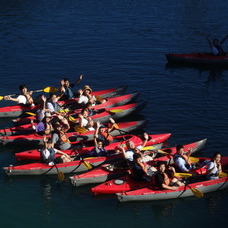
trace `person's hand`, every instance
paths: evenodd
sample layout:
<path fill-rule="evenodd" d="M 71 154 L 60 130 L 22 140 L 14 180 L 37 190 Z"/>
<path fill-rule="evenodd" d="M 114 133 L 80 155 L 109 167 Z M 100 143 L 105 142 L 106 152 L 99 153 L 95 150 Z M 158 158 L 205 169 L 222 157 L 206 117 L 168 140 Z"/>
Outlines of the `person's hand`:
<path fill-rule="evenodd" d="M 63 79 L 60 81 L 62 88 L 65 84 L 65 83 Z"/>
<path fill-rule="evenodd" d="M 7 100 L 11 100 L 11 96 L 4 96 L 4 99 Z"/>
<path fill-rule="evenodd" d="M 81 89 L 78 90 L 79 96 L 81 96 L 83 94 L 83 90 Z"/>
<path fill-rule="evenodd" d="M 31 96 L 33 93 L 33 91 L 29 91 L 27 94 Z"/>
<path fill-rule="evenodd" d="M 145 131 L 144 136 L 145 140 L 148 140 L 149 138 L 148 132 L 147 134 Z"/>
<path fill-rule="evenodd" d="M 176 186 L 172 186 L 172 190 L 178 190 L 178 187 Z"/>
<path fill-rule="evenodd" d="M 98 129 L 101 125 L 100 121 L 97 121 L 97 127 Z"/>
<path fill-rule="evenodd" d="M 110 122 L 113 124 L 115 124 L 115 120 L 113 118 L 109 118 Z"/>
<path fill-rule="evenodd" d="M 79 77 L 79 80 L 83 80 L 82 79 L 84 75 L 82 73 Z"/>

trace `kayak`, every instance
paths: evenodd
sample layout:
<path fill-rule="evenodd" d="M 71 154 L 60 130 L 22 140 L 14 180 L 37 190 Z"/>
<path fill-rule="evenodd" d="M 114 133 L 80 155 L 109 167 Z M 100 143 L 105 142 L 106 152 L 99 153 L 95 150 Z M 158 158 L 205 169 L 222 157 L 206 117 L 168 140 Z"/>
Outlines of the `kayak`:
<path fill-rule="evenodd" d="M 136 190 L 129 191 L 117 193 L 116 194 L 120 202 L 135 201 L 148 201 L 159 200 L 174 199 L 195 196 L 197 196 L 196 192 L 200 191 L 202 193 L 207 193 L 216 191 L 224 189 L 228 187 L 228 176 L 224 177 L 226 176 L 220 178 L 212 180 L 208 180 L 200 181 L 194 183 L 190 183 L 180 187 L 179 186 L 177 190 L 161 190 L 152 185 L 148 187 L 144 187 Z M 227 157 L 223 157 L 221 162 L 223 167 L 227 167 L 228 163 L 228 157 L 226 156 Z"/>
<path fill-rule="evenodd" d="M 136 92 L 134 93 L 125 95 L 109 98 L 107 98 L 107 100 L 105 103 L 96 105 L 93 107 L 93 110 L 97 110 L 107 108 L 116 107 L 114 106 L 119 106 L 127 104 L 131 102 L 135 102 L 140 93 Z M 32 128 L 30 123 L 28 124 L 22 125 L 9 128 L 1 129 L 0 130 L 0 135 L 3 136 L 19 135 L 33 133 L 34 131 Z M 74 113 L 78 113 L 82 110 L 78 108 L 77 112 Z"/>
<path fill-rule="evenodd" d="M 91 116 L 91 118 L 95 121 L 99 121 L 103 123 L 108 122 L 110 117 L 111 117 L 116 120 L 124 117 L 134 113 L 141 110 L 141 109 L 145 107 L 146 103 L 144 102 L 140 102 L 142 103 L 134 103 L 116 107 L 106 109 L 100 113 Z M 5 136 L 1 136 L 0 139 L 0 143 L 6 146 L 7 145 L 26 145 L 30 144 L 35 147 L 36 147 L 43 144 L 43 136 L 34 133 L 34 134 L 19 135 Z M 70 133 L 68 133 L 70 138 L 70 140 L 77 140 L 82 136 L 76 132 Z M 115 113 L 111 113 L 117 110 L 120 110 L 120 112 Z"/>
<path fill-rule="evenodd" d="M 78 173 L 87 171 L 88 169 L 87 164 L 86 166 L 85 161 L 90 164 L 94 168 L 99 166 L 105 163 L 113 161 L 120 159 L 124 159 L 122 153 L 117 153 L 119 154 L 108 155 L 110 156 L 97 157 L 93 157 L 82 159 L 81 160 L 79 156 L 79 160 L 74 161 L 65 163 L 60 163 L 52 166 L 39 162 L 20 165 L 15 166 L 11 165 L 7 167 L 3 167 L 3 169 L 7 175 L 11 176 L 16 175 L 47 175 L 58 174 L 58 172 L 69 173 L 67 174 L 74 173 Z M 162 146 L 162 144 L 158 144 L 154 145 L 155 149 L 160 149 Z"/>
<path fill-rule="evenodd" d="M 121 135 L 119 136 L 114 136 L 114 142 L 113 142 L 106 146 L 105 147 L 106 150 L 115 150 L 121 144 L 126 142 L 126 140 L 131 140 L 137 146 L 142 145 L 143 141 L 139 136 L 133 135 Z M 69 155 L 75 155 L 75 153 L 84 154 L 88 154 L 94 147 L 94 142 L 92 141 L 79 141 L 81 142 L 72 143 L 72 149 L 63 151 Z M 40 153 L 39 149 L 33 149 L 35 150 L 30 150 L 18 153 L 15 154 L 16 158 L 21 161 L 22 160 L 40 160 Z M 163 134 L 157 134 L 149 135 L 150 138 L 147 143 L 146 146 L 150 146 L 152 145 L 161 143 L 165 141 L 170 137 L 171 133 L 167 133 Z"/>
<path fill-rule="evenodd" d="M 110 117 L 111 117 L 116 120 L 127 116 L 133 113 L 140 111 L 146 106 L 147 102 L 139 102 L 137 103 L 132 103 L 120 106 L 102 109 L 96 114 L 91 116 L 90 117 L 95 121 L 99 121 L 102 123 L 108 122 Z M 35 120 L 35 118 L 34 116 L 30 116 L 30 117 L 14 119 L 13 121 L 15 126 L 26 124 L 30 123 L 31 120 Z M 79 120 L 79 118 L 73 116 L 71 116 L 75 118 L 75 120 Z"/>
<path fill-rule="evenodd" d="M 152 177 L 151 181 L 146 181 L 142 182 L 134 180 L 134 178 L 130 175 L 125 175 L 124 177 L 120 177 L 120 178 L 108 181 L 92 188 L 91 191 L 92 191 L 94 195 L 103 194 L 108 194 L 121 193 L 135 190 L 145 188 L 151 188 L 159 190 L 155 187 L 153 182 L 153 178 Z M 197 174 L 197 175 L 201 178 L 197 179 L 202 181 L 202 174 L 204 174 L 206 173 L 206 169 L 204 168 L 199 168 L 201 169 L 196 169 L 192 171 Z M 208 161 L 211 159 L 209 158 L 200 158 L 200 161 L 199 161 L 201 164 L 206 161 Z M 226 158 L 224 158 L 224 161 L 226 161 Z M 162 192 L 165 191 L 167 190 L 162 190 Z"/>
<path fill-rule="evenodd" d="M 88 184 L 96 184 L 105 182 L 125 175 L 128 174 L 129 170 L 125 168 L 121 167 L 117 164 L 117 168 L 115 164 L 107 164 L 92 170 L 90 170 L 82 174 L 75 175 L 70 177 L 71 183 L 75 186 L 80 186 Z M 192 149 L 194 154 L 195 153 L 199 151 L 205 146 L 207 140 L 206 138 L 189 144 L 184 145 L 183 144 L 185 153 L 186 152 L 190 149 Z M 176 153 L 176 147 L 171 147 L 173 148 L 166 148 L 162 149 L 162 151 L 171 154 L 167 156 L 163 156 L 159 158 L 155 158 L 152 163 L 151 161 L 149 164 L 152 165 L 158 161 L 168 161 L 173 162 L 171 159 L 170 155 L 173 155 Z M 113 170 L 109 168 L 109 166 L 114 167 L 114 169 Z"/>
<path fill-rule="evenodd" d="M 186 63 L 192 64 L 213 65 L 222 65 L 224 66 L 228 64 L 228 56 L 215 56 L 210 53 L 192 53 L 190 54 L 166 54 L 166 57 L 169 62 Z"/>
<path fill-rule="evenodd" d="M 13 106 L 0 107 L 0 118 L 16 118 L 25 115 L 25 112 L 35 112 L 38 108 L 38 106 L 31 106 L 15 105 L 11 105 Z M 122 86 L 120 87 L 103 90 L 91 92 L 95 96 L 99 96 L 103 98 L 107 98 L 119 95 L 121 95 L 125 92 L 127 87 L 126 86 Z M 77 98 L 73 99 L 72 99 L 65 101 L 58 101 L 59 105 L 65 105 L 75 103 L 77 100 Z"/>

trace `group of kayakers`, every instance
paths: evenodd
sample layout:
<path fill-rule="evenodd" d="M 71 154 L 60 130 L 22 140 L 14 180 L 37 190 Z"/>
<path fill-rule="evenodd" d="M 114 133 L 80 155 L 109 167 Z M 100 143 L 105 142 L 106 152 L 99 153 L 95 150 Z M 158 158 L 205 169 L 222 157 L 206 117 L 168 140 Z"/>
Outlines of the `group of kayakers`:
<path fill-rule="evenodd" d="M 61 80 L 60 85 L 59 93 L 50 93 L 49 97 L 42 95 L 35 99 L 32 98 L 33 92 L 28 90 L 24 84 L 19 87 L 21 93 L 16 99 L 9 96 L 3 97 L 7 100 L 11 100 L 23 105 L 31 105 L 38 104 L 39 108 L 36 112 L 36 120 L 31 120 L 31 126 L 35 133 L 43 136 L 44 145 L 41 150 L 41 157 L 43 162 L 49 165 L 54 165 L 58 163 L 64 163 L 73 161 L 77 156 L 70 156 L 63 151 L 74 148 L 66 134 L 71 129 L 76 131 L 79 129 L 89 131 L 94 131 L 94 148 L 88 152 L 86 156 L 92 156 L 94 157 L 110 155 L 110 151 L 106 150 L 106 146 L 116 141 L 111 134 L 112 131 L 118 128 L 114 119 L 110 118 L 110 124 L 108 128 L 103 125 L 100 121 L 95 122 L 91 117 L 98 111 L 93 109 L 94 104 L 106 102 L 106 98 L 101 98 L 93 96 L 91 86 L 85 85 L 83 89 L 79 89 L 77 93 L 73 92 L 72 88 L 79 84 L 83 77 L 81 74 L 75 83 L 70 83 L 69 79 L 65 78 Z M 200 164 L 191 162 L 190 157 L 192 150 L 185 152 L 183 145 L 176 146 L 176 152 L 173 157 L 174 162 L 174 166 L 167 166 L 166 162 L 160 162 L 152 166 L 147 164 L 157 156 L 158 152 L 144 153 L 143 149 L 146 145 L 149 139 L 149 135 L 145 131 L 141 145 L 136 146 L 132 140 L 126 140 L 126 144 L 121 144 L 115 148 L 114 153 L 122 153 L 125 160 L 117 163 L 117 164 L 130 169 L 131 177 L 136 181 L 140 181 L 153 182 L 158 188 L 165 189 L 175 190 L 180 186 L 185 184 L 182 180 L 175 176 L 176 172 L 189 173 L 195 176 L 194 169 L 200 168 Z M 222 171 L 221 164 L 221 154 L 216 153 L 212 160 L 202 165 L 206 167 L 205 177 L 208 179 L 217 178 Z M 70 110 L 62 110 L 58 103 L 61 100 L 68 100 L 76 97 L 78 98 L 77 102 L 69 106 Z M 69 111 L 74 113 L 77 118 L 69 115 Z M 59 154 L 62 156 L 55 156 Z"/>

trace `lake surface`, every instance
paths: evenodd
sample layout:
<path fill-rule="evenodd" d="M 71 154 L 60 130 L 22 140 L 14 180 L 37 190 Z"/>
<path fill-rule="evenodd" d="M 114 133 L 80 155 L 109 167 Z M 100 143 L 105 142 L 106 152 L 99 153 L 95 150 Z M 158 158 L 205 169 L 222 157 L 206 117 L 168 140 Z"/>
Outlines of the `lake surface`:
<path fill-rule="evenodd" d="M 101 0 L 48 0 L 0 0 L 0 48 L 1 52 L 0 61 L 1 95 L 17 93 L 19 84 L 26 83 L 31 90 L 43 89 L 47 86 L 58 86 L 62 77 L 68 77 L 73 81 L 81 74 L 85 74 L 80 86 L 87 84 L 96 90 L 116 87 L 122 85 L 128 85 L 127 92 L 141 91 L 140 100 L 148 101 L 146 108 L 141 111 L 141 117 L 149 121 L 144 130 L 151 134 L 171 132 L 170 145 L 185 144 L 208 137 L 207 145 L 199 156 L 211 156 L 218 151 L 227 157 L 228 109 L 228 70 L 222 69 L 186 67 L 167 64 L 165 53 L 210 52 L 205 34 L 213 38 L 222 39 L 227 33 L 228 24 L 227 1 L 217 0 L 178 0 L 174 1 L 136 0 L 109 1 Z M 227 190 L 208 194 L 200 199 L 194 198 L 166 201 L 119 204 L 114 196 L 93 197 L 90 191 L 91 186 L 74 188 L 68 180 L 59 183 L 56 176 L 44 177 L 20 177 L 8 178 L 1 170 L 0 177 L 0 212 L 2 217 L 0 227 L 62 227 L 66 226 L 91 227 L 143 227 L 152 226 L 157 227 L 180 226 L 188 227 L 201 226 L 214 227 L 218 224 L 225 224 L 226 220 L 228 199 Z M 15 162 L 13 154 L 18 148 L 1 148 L 0 158 L 1 168 Z M 13 125 L 10 120 L 0 120 L 1 128 Z M 0 106 L 13 104 L 2 100 Z M 222 45 L 228 52 L 228 41 Z"/>

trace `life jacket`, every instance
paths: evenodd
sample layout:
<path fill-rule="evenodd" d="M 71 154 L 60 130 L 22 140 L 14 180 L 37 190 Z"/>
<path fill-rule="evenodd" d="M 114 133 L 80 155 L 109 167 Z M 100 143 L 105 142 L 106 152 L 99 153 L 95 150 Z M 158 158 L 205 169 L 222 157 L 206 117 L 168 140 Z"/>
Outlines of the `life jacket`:
<path fill-rule="evenodd" d="M 170 180 L 167 174 L 165 172 L 163 173 L 164 181 L 164 185 L 165 183 L 168 187 L 170 184 Z"/>
<path fill-rule="evenodd" d="M 108 143 L 112 142 L 114 139 L 112 135 L 106 132 L 101 132 L 100 134 L 99 132 L 98 138 L 99 139 L 106 142 L 108 141 Z M 99 138 L 100 135 L 102 137 Z"/>
<path fill-rule="evenodd" d="M 92 156 L 98 157 L 101 156 L 106 156 L 107 154 L 107 150 L 106 152 L 105 148 L 101 147 L 103 148 L 98 148 L 96 147 L 92 149 L 89 154 Z"/>
<path fill-rule="evenodd" d="M 186 155 L 182 155 L 182 156 L 178 154 L 175 154 L 174 157 L 174 162 L 176 162 L 176 160 L 180 157 L 185 160 L 186 164 L 185 163 L 186 168 L 190 169 L 188 168 L 190 168 L 192 163 L 191 164 L 190 158 Z"/>

